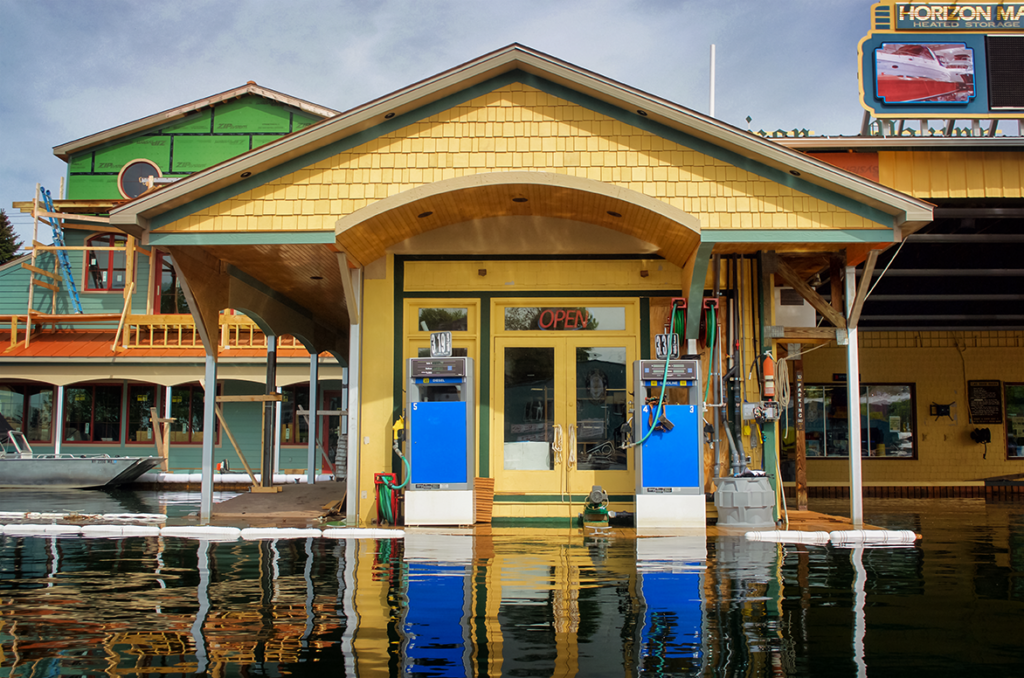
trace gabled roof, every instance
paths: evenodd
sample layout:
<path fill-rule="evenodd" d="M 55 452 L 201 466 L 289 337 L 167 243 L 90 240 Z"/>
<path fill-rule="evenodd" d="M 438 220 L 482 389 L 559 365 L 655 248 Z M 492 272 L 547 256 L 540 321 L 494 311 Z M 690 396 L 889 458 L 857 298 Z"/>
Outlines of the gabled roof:
<path fill-rule="evenodd" d="M 291 106 L 318 117 L 327 118 L 337 115 L 338 111 L 272 90 L 258 85 L 250 80 L 245 85 L 158 113 L 54 147 L 53 153 L 67 162 L 70 155 L 88 148 L 134 134 L 152 127 L 164 124 L 205 108 L 236 99 L 246 95 L 255 95 L 279 103 Z"/>
<path fill-rule="evenodd" d="M 112 223 L 125 226 L 145 226 L 150 219 L 249 178 L 258 182 L 260 173 L 351 136 L 515 70 L 527 74 L 618 109 L 637 122 L 651 121 L 765 166 L 852 199 L 892 216 L 895 224 L 904 226 L 905 234 L 931 221 L 930 205 L 738 128 L 523 46 L 513 44 L 422 81 L 181 180 L 172 185 L 113 210 Z"/>

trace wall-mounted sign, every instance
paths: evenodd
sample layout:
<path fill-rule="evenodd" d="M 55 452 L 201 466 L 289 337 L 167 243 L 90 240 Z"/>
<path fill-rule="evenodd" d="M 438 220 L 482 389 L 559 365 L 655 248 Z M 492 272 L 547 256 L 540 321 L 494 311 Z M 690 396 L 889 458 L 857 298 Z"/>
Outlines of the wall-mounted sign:
<path fill-rule="evenodd" d="M 922 2 L 900 3 L 884 2 L 872 6 L 872 30 L 859 44 L 859 64 L 862 105 L 877 118 L 943 119 L 1020 118 L 1024 113 L 1024 82 L 1020 65 L 1024 60 L 1024 2 L 969 3 L 959 2 Z"/>
<path fill-rule="evenodd" d="M 661 361 L 667 358 L 674 359 L 679 358 L 680 353 L 679 338 L 679 334 L 673 333 L 671 334 L 657 334 L 655 337 L 655 357 Z"/>
<path fill-rule="evenodd" d="M 430 338 L 430 357 L 451 357 L 452 353 L 452 333 L 448 331 L 431 333 Z"/>
<path fill-rule="evenodd" d="M 968 400 L 970 420 L 970 424 L 1003 424 L 1002 394 L 1002 383 L 997 380 L 970 380 L 968 384 Z"/>
<path fill-rule="evenodd" d="M 896 3 L 896 30 L 959 31 L 988 30 L 1019 30 L 1024 28 L 1024 3 L 1019 2 L 1001 3 L 971 3 L 959 4 L 952 2 L 939 3 L 929 2 L 914 2 L 910 3 Z"/>

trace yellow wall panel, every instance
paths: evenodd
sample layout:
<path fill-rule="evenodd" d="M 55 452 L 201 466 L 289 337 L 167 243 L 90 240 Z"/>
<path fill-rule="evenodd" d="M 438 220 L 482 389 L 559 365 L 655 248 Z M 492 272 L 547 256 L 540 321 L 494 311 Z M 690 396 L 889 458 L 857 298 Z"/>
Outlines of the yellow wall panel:
<path fill-rule="evenodd" d="M 420 185 L 498 168 L 527 169 L 597 178 L 671 203 L 674 196 L 731 197 L 742 199 L 732 204 L 720 200 L 702 201 L 697 210 L 688 210 L 704 224 L 717 223 L 732 229 L 751 220 L 732 215 L 745 209 L 754 212 L 764 205 L 749 199 L 756 195 L 773 197 L 801 195 L 785 187 L 703 154 L 518 83 L 512 84 L 342 153 L 201 211 L 198 216 L 219 219 L 218 228 L 229 231 L 252 227 L 242 216 L 257 213 L 278 215 L 285 230 L 332 230 L 334 221 L 382 198 Z M 810 222 L 822 227 L 821 214 L 835 210 L 816 199 L 809 199 L 810 208 L 773 204 L 771 209 L 796 210 L 802 218 L 769 220 L 768 227 L 787 228 L 790 224 Z M 163 227 L 165 231 L 201 231 L 209 227 L 209 221 L 184 219 Z M 845 221 L 847 228 L 874 228 L 878 225 L 850 214 Z M 253 205 L 243 214 L 234 214 L 230 204 Z"/>

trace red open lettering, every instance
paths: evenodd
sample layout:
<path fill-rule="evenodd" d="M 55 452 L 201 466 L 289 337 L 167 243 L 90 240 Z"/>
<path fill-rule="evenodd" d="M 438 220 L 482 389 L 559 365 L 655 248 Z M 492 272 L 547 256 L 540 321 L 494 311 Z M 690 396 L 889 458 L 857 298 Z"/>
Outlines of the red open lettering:
<path fill-rule="evenodd" d="M 540 314 L 538 324 L 541 329 L 548 329 L 552 327 L 555 321 L 555 313 L 550 309 L 544 309 Z"/>

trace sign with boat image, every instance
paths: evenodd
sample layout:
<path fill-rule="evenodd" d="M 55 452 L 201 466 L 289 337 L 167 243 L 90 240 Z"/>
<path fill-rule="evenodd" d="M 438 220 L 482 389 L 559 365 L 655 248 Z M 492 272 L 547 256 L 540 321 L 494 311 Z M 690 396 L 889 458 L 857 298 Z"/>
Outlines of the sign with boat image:
<path fill-rule="evenodd" d="M 1024 80 L 1020 76 L 1020 64 L 1024 58 L 1024 38 L 1019 29 L 1024 20 L 1024 3 L 879 3 L 872 7 L 872 30 L 858 44 L 861 105 L 876 118 L 925 120 L 932 119 L 1020 119 L 1024 114 Z"/>

